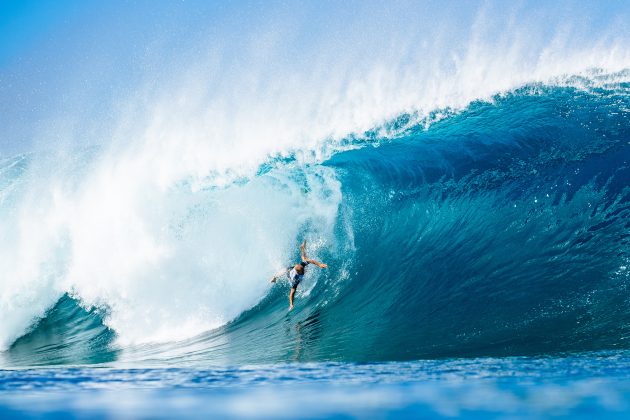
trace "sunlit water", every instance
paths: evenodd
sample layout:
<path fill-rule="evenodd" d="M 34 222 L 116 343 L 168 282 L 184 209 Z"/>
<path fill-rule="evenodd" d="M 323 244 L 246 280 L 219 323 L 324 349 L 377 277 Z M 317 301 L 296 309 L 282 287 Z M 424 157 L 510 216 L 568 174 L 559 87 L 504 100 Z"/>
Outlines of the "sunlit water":
<path fill-rule="evenodd" d="M 368 417 L 373 418 L 468 416 L 507 418 L 530 418 L 564 416 L 583 418 L 598 416 L 625 418 L 630 414 L 630 352 L 608 352 L 556 357 L 457 359 L 370 364 L 321 363 L 258 365 L 201 369 L 124 369 L 100 367 L 5 370 L 0 372 L 0 414 L 2 418 L 21 417 L 39 418 L 43 415 L 62 418 L 237 418 L 241 417 L 270 418 Z"/>

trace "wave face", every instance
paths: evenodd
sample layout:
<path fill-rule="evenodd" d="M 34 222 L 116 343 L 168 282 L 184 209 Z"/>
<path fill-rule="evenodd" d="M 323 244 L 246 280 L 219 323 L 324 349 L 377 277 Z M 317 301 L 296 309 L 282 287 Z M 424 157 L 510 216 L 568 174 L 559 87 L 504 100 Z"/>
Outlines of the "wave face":
<path fill-rule="evenodd" d="M 458 356 L 515 355 L 628 348 L 630 301 L 626 288 L 630 277 L 630 72 L 613 74 L 594 73 L 553 84 L 530 84 L 458 110 L 443 109 L 426 116 L 403 114 L 384 125 L 330 146 L 319 161 L 300 159 L 302 151 L 269 159 L 250 177 L 229 176 L 199 183 L 185 180 L 164 188 L 143 178 L 157 175 L 134 170 L 127 156 L 117 156 L 116 165 L 102 165 L 102 150 L 79 151 L 63 186 L 46 184 L 46 191 L 26 186 L 41 184 L 32 155 L 2 162 L 3 215 L 15 223 L 3 225 L 3 236 L 15 239 L 15 252 L 4 252 L 3 261 L 16 278 L 4 292 L 1 319 L 5 365 L 105 362 L 159 364 L 255 363 L 294 360 L 378 361 Z M 328 271 L 311 268 L 297 294 L 295 311 L 287 313 L 288 284 L 268 285 L 271 273 L 298 258 L 297 246 L 303 238 L 309 240 L 308 253 L 330 265 Z M 23 205 L 36 199 L 53 207 L 42 219 L 41 206 Z M 19 244 L 36 234 L 44 239 L 28 249 Z"/>
<path fill-rule="evenodd" d="M 341 355 L 353 354 L 356 358 L 400 359 L 426 357 L 521 354 L 623 347 L 628 333 L 629 299 L 626 291 L 630 225 L 630 139 L 628 84 L 622 84 L 618 90 L 597 89 L 589 93 L 571 88 L 547 87 L 525 88 L 496 99 L 495 103 L 473 103 L 465 112 L 434 124 L 429 130 L 410 129 L 399 142 L 334 157 L 329 164 L 341 170 L 358 253 L 352 269 L 355 273 L 334 309 L 329 309 L 333 320 L 349 330 Z M 355 315 L 362 306 L 370 313 L 368 320 Z M 365 343 L 365 349 L 358 350 L 352 343 Z"/>

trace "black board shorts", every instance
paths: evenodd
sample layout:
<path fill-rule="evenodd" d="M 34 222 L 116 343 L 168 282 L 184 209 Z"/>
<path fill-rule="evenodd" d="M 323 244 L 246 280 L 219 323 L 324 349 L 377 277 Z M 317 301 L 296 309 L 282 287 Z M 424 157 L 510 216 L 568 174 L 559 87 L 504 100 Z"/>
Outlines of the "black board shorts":
<path fill-rule="evenodd" d="M 291 271 L 295 267 L 288 267 L 287 270 L 286 274 L 288 278 L 292 288 L 297 288 L 297 287 L 300 283 L 302 279 L 302 276 L 298 275 L 297 275 L 292 278 L 291 275 Z"/>

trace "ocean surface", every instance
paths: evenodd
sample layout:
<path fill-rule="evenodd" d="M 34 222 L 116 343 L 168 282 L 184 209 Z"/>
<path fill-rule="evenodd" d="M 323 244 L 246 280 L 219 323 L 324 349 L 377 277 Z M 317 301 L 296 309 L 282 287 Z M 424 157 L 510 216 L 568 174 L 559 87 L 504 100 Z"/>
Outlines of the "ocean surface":
<path fill-rule="evenodd" d="M 77 367 L 26 369 L 0 371 L 0 415 L 4 418 L 258 418 L 432 418 L 464 416 L 471 418 L 594 418 L 626 418 L 630 412 L 629 354 L 626 350 L 551 357 L 470 358 L 360 364 L 312 362 L 213 368 L 139 368 Z"/>

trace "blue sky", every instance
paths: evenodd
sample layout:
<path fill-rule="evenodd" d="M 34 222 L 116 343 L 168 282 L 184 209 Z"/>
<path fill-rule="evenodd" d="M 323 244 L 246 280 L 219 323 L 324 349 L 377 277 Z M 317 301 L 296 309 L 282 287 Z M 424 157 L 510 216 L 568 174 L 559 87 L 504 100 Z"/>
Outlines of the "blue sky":
<path fill-rule="evenodd" d="M 307 1 L 303 2 L 141 1 L 0 0 L 0 124 L 6 128 L 0 136 L 0 153 L 10 153 L 29 148 L 34 138 L 51 120 L 80 111 L 107 121 L 103 110 L 134 89 L 149 74 L 156 84 L 185 69 L 200 56 L 206 57 L 218 51 L 226 69 L 252 65 L 253 48 L 270 49 L 268 63 L 258 57 L 256 63 L 271 74 L 279 67 L 294 67 L 296 72 L 305 71 L 316 57 L 339 55 L 349 61 L 356 55 L 369 55 L 388 50 L 388 43 L 407 43 L 407 49 L 420 42 L 432 42 L 436 36 L 445 44 L 455 48 L 468 37 L 480 7 L 486 10 L 488 24 L 498 31 L 512 19 L 519 26 L 537 25 L 538 38 L 550 38 L 567 24 L 580 28 L 583 38 L 614 36 L 629 39 L 630 2 L 624 0 L 547 2 L 543 1 L 501 2 L 420 1 L 370 2 Z M 354 58 L 356 63 L 370 61 Z"/>
<path fill-rule="evenodd" d="M 0 3 L 0 32 L 2 36 L 0 40 L 0 63 L 5 66 L 13 59 L 17 58 L 29 48 L 35 47 L 42 39 L 69 20 L 73 14 L 77 12 L 78 4 L 69 2 L 36 1 L 22 0 L 5 0 Z"/>

